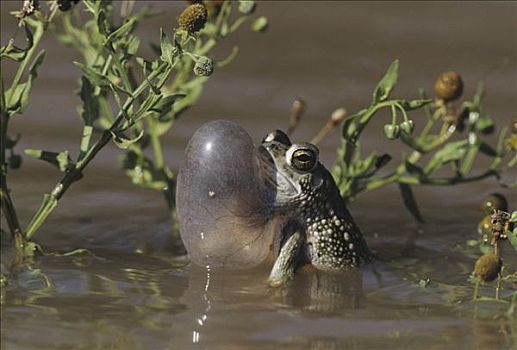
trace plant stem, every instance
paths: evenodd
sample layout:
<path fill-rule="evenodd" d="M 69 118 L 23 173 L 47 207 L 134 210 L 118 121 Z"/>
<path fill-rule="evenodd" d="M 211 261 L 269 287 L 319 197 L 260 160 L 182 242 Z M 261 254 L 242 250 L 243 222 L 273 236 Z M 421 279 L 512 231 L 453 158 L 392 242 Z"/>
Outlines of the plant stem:
<path fill-rule="evenodd" d="M 46 26 L 42 23 L 37 21 L 26 21 L 36 28 L 33 38 L 32 47 L 27 51 L 26 55 L 18 68 L 9 90 L 10 93 L 7 97 L 2 80 L 1 92 L 2 98 L 2 109 L 0 113 L 0 173 L 0 193 L 2 209 L 6 218 L 11 234 L 15 239 L 15 245 L 20 249 L 19 245 L 23 244 L 21 227 L 18 220 L 15 207 L 7 184 L 7 173 L 6 146 L 8 134 L 9 116 L 6 110 L 11 104 L 15 89 L 20 83 L 26 69 L 30 62 L 33 55 L 36 50 L 45 30 Z"/>
<path fill-rule="evenodd" d="M 148 78 L 142 82 L 138 88 L 134 91 L 132 96 L 127 99 L 117 117 L 108 130 L 104 130 L 100 139 L 90 148 L 82 159 L 78 161 L 74 168 L 67 170 L 64 176 L 56 185 L 50 194 L 45 197 L 38 210 L 34 215 L 26 230 L 25 234 L 27 239 L 31 239 L 46 219 L 56 207 L 59 200 L 73 183 L 82 178 L 82 172 L 87 165 L 91 162 L 96 155 L 112 138 L 112 132 L 119 128 L 120 124 L 124 119 L 122 110 L 127 110 L 147 87 L 149 83 L 167 68 L 169 69 L 168 73 L 170 73 L 170 68 L 167 63 L 162 62 L 159 67 L 150 74 Z"/>
<path fill-rule="evenodd" d="M 159 136 L 156 130 L 156 122 L 153 118 L 149 118 L 148 120 L 150 140 L 152 145 L 154 159 L 155 163 L 155 167 L 159 170 L 163 170 L 164 166 L 164 159 L 163 154 L 162 147 Z"/>
<path fill-rule="evenodd" d="M 15 89 L 19 84 L 22 77 L 41 39 L 45 29 L 45 27 L 42 22 L 30 20 L 27 19 L 26 22 L 29 23 L 36 28 L 35 32 L 33 36 L 33 44 L 27 53 L 24 59 L 20 65 L 16 73 L 10 88 L 8 91 L 10 91 L 10 95 L 7 98 L 7 106 L 11 105 L 13 95 Z"/>

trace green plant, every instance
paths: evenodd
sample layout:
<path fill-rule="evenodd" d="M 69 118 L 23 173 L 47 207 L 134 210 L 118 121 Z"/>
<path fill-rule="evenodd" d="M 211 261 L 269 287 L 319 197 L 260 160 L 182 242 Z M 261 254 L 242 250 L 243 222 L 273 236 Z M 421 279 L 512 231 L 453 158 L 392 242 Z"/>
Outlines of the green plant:
<path fill-rule="evenodd" d="M 482 103 L 484 88 L 481 82 L 472 99 L 463 101 L 458 111 L 452 101 L 460 95 L 464 84 L 456 82 L 457 92 L 445 91 L 441 85 L 439 93 L 446 93 L 447 99 L 438 98 L 434 100 L 426 98 L 425 93 L 420 91 L 420 98 L 411 100 L 390 98 L 398 78 L 398 61 L 394 61 L 374 90 L 371 104 L 343 121 L 341 132 L 341 143 L 337 151 L 337 158 L 332 171 L 344 199 L 349 201 L 361 194 L 389 184 L 398 184 L 405 205 L 419 222 L 423 220 L 411 187 L 417 185 L 452 185 L 480 180 L 494 176 L 504 187 L 515 187 L 517 183 L 503 184 L 501 175 L 517 164 L 517 155 L 515 143 L 510 142 L 514 136 L 507 137 L 508 128 L 504 127 L 500 133 L 495 148 L 484 140 L 484 135 L 491 133 L 494 128 L 494 120 L 483 110 Z M 363 159 L 360 148 L 360 136 L 374 116 L 386 109 L 391 113 L 391 123 L 385 125 L 385 135 L 390 140 L 398 140 L 408 147 L 411 152 L 403 156 L 399 165 L 384 175 L 378 175 L 379 171 L 391 161 L 392 156 L 388 154 L 379 155 L 374 152 Z M 493 159 L 487 170 L 475 175 L 471 174 L 475 160 L 479 152 Z M 409 116 L 418 111 L 424 111 L 427 120 L 425 126 L 416 133 L 414 121 Z M 435 176 L 438 171 L 449 167 L 450 176 Z M 453 73 L 457 78 L 461 79 L 457 73 Z"/>
<path fill-rule="evenodd" d="M 155 47 L 156 58 L 147 59 L 138 55 L 140 41 L 134 30 L 140 22 L 154 15 L 147 7 L 132 15 L 133 0 L 122 3 L 120 16 L 116 15 L 114 5 L 111 1 L 83 0 L 88 19 L 75 24 L 70 10 L 76 1 L 51 1 L 49 16 L 42 16 L 36 0 L 25 2 L 23 10 L 16 13 L 25 29 L 28 45 L 25 49 L 14 46 L 14 39 L 1 49 L 2 64 L 7 57 L 20 65 L 8 91 L 4 90 L 2 77 L 1 108 L 2 127 L 1 156 L 2 170 L 1 174 L 2 206 L 11 232 L 16 239 L 17 246 L 24 255 L 32 255 L 38 247 L 30 240 L 55 208 L 70 186 L 82 178 L 84 170 L 101 150 L 111 141 L 127 152 L 123 162 L 128 174 L 136 185 L 162 190 L 172 214 L 174 209 L 174 173 L 165 165 L 160 139 L 178 117 L 199 98 L 204 83 L 213 70 L 213 66 L 224 66 L 236 55 L 236 50 L 227 58 L 216 63 L 207 56 L 220 39 L 235 31 L 251 17 L 252 9 L 248 9 L 234 21 L 229 22 L 233 5 L 228 0 L 219 7 L 211 7 L 210 18 L 197 18 L 196 30 L 203 28 L 199 34 L 180 28 L 173 30 L 172 40 L 163 29 L 160 34 L 160 44 Z M 9 165 L 13 168 L 19 165 L 21 158 L 12 151 L 17 139 L 8 138 L 8 122 L 13 116 L 22 113 L 29 103 L 29 92 L 44 57 L 43 49 L 32 59 L 43 34 L 50 27 L 62 43 L 73 47 L 81 53 L 82 61 L 74 63 L 81 72 L 79 95 L 83 103 L 79 110 L 84 125 L 80 139 L 77 159 L 72 159 L 68 150 L 57 152 L 32 149 L 24 151 L 26 155 L 38 158 L 57 167 L 64 174 L 50 192 L 44 195 L 43 201 L 26 228 L 22 229 L 17 219 L 16 212 L 7 183 L 7 170 Z M 58 9 L 62 11 L 60 27 L 55 26 L 51 21 Z M 150 141 L 153 151 L 153 159 L 147 158 L 143 150 Z M 205 8 L 200 3 L 186 8 L 185 13 L 194 6 Z M 22 77 L 28 74 L 27 80 L 22 83 Z M 12 155 L 6 159 L 7 149 Z"/>

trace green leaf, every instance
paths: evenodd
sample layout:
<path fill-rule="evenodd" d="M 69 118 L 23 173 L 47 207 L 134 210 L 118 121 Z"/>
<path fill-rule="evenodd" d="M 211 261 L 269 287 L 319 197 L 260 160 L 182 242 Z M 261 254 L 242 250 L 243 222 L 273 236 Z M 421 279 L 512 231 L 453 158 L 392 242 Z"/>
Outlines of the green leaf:
<path fill-rule="evenodd" d="M 410 162 L 406 159 L 404 161 L 404 165 L 407 172 L 412 175 L 417 175 L 418 177 L 422 177 L 424 174 L 424 170 L 420 167 Z"/>
<path fill-rule="evenodd" d="M 89 147 L 90 141 L 93 131 L 93 126 L 89 125 L 85 125 L 83 128 L 83 131 L 81 139 L 80 148 L 81 156 L 80 154 L 79 159 L 82 159 L 83 157 L 87 152 Z"/>
<path fill-rule="evenodd" d="M 480 110 L 481 103 L 484 96 L 485 89 L 484 88 L 484 82 L 480 81 L 477 85 L 476 91 L 472 100 L 472 104 L 471 109 L 478 111 Z"/>
<path fill-rule="evenodd" d="M 412 190 L 410 185 L 402 183 L 399 183 L 399 188 L 401 192 L 403 199 L 405 207 L 408 209 L 413 216 L 418 222 L 422 223 L 425 221 L 424 220 L 420 212 Z"/>
<path fill-rule="evenodd" d="M 491 146 L 485 142 L 481 142 L 479 146 L 479 150 L 486 155 L 493 157 L 497 156 L 497 153 L 495 149 Z"/>
<path fill-rule="evenodd" d="M 494 120 L 488 115 L 481 115 L 475 124 L 475 128 L 479 131 L 485 133 L 490 133 L 494 130 L 495 124 Z"/>
<path fill-rule="evenodd" d="M 0 58 L 5 58 L 3 57 L 9 58 L 17 62 L 21 62 L 26 57 L 27 51 L 26 49 L 22 49 L 15 46 L 13 42 L 15 41 L 12 38 L 5 47 L 4 45 L 0 50 Z"/>
<path fill-rule="evenodd" d="M 26 149 L 24 152 L 26 155 L 42 160 L 51 164 L 57 167 L 60 171 L 65 172 L 73 162 L 69 156 L 68 151 L 58 152 L 60 153 L 41 150 L 33 149 Z"/>
<path fill-rule="evenodd" d="M 95 86 L 104 87 L 108 87 L 112 85 L 110 80 L 108 79 L 106 75 L 104 75 L 90 67 L 87 66 L 79 62 L 73 61 L 74 65 L 79 68 L 88 80 Z"/>
<path fill-rule="evenodd" d="M 83 2 L 87 10 L 93 14 L 94 14 L 98 11 L 100 3 L 100 1 L 94 0 L 84 0 Z"/>
<path fill-rule="evenodd" d="M 353 162 L 349 168 L 349 174 L 354 177 L 359 178 L 357 177 L 362 177 L 366 175 L 371 175 L 374 173 L 368 174 L 366 173 L 370 170 L 375 171 L 375 165 L 378 159 L 378 155 L 372 152 L 366 159 L 362 160 L 358 159 Z"/>
<path fill-rule="evenodd" d="M 377 170 L 380 169 L 386 165 L 391 161 L 392 157 L 388 154 L 383 154 L 376 160 L 375 167 Z"/>
<path fill-rule="evenodd" d="M 517 223 L 517 211 L 513 211 L 510 218 L 509 222 L 512 223 Z"/>
<path fill-rule="evenodd" d="M 41 50 L 34 59 L 32 64 L 29 70 L 29 76 L 26 82 L 19 85 L 15 87 L 14 91 L 8 90 L 6 93 L 8 97 L 7 100 L 10 101 L 10 105 L 7 107 L 8 115 L 11 116 L 17 113 L 21 114 L 27 108 L 29 101 L 29 96 L 32 86 L 33 81 L 38 77 L 37 70 L 42 63 L 44 59 L 45 55 L 45 50 Z"/>
<path fill-rule="evenodd" d="M 140 43 L 140 39 L 136 36 L 131 36 L 128 42 L 127 47 L 127 51 L 130 56 L 135 55 L 138 50 Z"/>
<path fill-rule="evenodd" d="M 167 122 L 167 120 L 174 116 L 170 114 L 175 102 L 187 96 L 186 94 L 181 94 L 173 94 L 162 97 L 156 105 L 151 108 L 151 111 L 159 113 L 159 120 Z"/>
<path fill-rule="evenodd" d="M 109 130 L 112 135 L 113 140 L 118 147 L 122 149 L 126 149 L 132 144 L 136 143 L 144 134 L 144 130 L 141 130 L 139 134 L 134 138 L 131 139 L 124 135 L 124 133 L 120 131 L 113 131 Z"/>
<path fill-rule="evenodd" d="M 26 229 L 26 236 L 29 240 L 33 235 L 43 223 L 51 212 L 52 212 L 57 205 L 58 200 L 54 195 L 45 194 L 42 202 L 39 208 L 33 217 Z"/>
<path fill-rule="evenodd" d="M 131 18 L 131 19 L 121 26 L 116 30 L 110 33 L 107 38 L 106 41 L 105 45 L 111 42 L 112 41 L 119 39 L 127 35 L 132 32 L 135 28 L 137 24 L 136 18 Z"/>
<path fill-rule="evenodd" d="M 508 232 L 507 234 L 508 240 L 515 250 L 517 253 L 517 227 L 515 227 L 512 232 Z M 512 218 L 514 213 L 515 215 L 515 213 L 516 212 L 512 213 Z"/>
<path fill-rule="evenodd" d="M 464 157 L 468 147 L 468 140 L 462 140 L 460 141 L 452 142 L 445 145 L 443 148 L 436 152 L 425 169 L 425 173 L 428 174 L 437 169 L 441 167 L 442 165 L 452 161 L 460 160 Z"/>
<path fill-rule="evenodd" d="M 432 135 L 425 135 L 417 138 L 416 142 L 419 147 L 423 149 L 426 149 L 428 146 L 436 143 L 439 137 L 436 135 L 430 134 Z"/>
<path fill-rule="evenodd" d="M 174 115 L 164 118 L 168 120 L 171 118 L 176 119 L 180 117 L 182 113 L 195 103 L 200 97 L 203 90 L 203 84 L 209 77 L 198 77 L 193 79 L 188 83 L 184 85 L 181 92 L 186 96 L 174 102 L 171 113 Z"/>
<path fill-rule="evenodd" d="M 422 107 L 433 101 L 432 99 L 415 99 L 417 100 L 406 101 L 404 100 L 400 102 L 400 103 L 404 109 L 404 110 L 409 111 L 417 109 Z"/>
<path fill-rule="evenodd" d="M 73 61 L 74 65 L 78 67 L 82 71 L 84 75 L 90 82 L 90 83 L 96 87 L 117 89 L 119 91 L 131 96 L 131 92 L 116 84 L 111 81 L 109 77 L 94 69 L 79 62 Z"/>
<path fill-rule="evenodd" d="M 399 60 L 395 60 L 390 66 L 385 74 L 376 87 L 373 93 L 373 104 L 379 103 L 388 99 L 394 87 L 397 82 L 398 78 Z"/>
<path fill-rule="evenodd" d="M 98 96 L 94 96 L 95 88 L 87 77 L 83 76 L 81 78 L 81 84 L 80 97 L 83 103 L 82 109 L 81 116 L 85 124 L 90 126 L 93 125 L 93 122 L 98 119 L 100 111 Z"/>
<path fill-rule="evenodd" d="M 14 45 L 14 39 L 10 39 L 8 43 L 0 49 L 0 58 L 6 57 L 11 59 L 17 62 L 20 62 L 25 59 L 28 51 L 32 48 L 33 44 L 33 35 L 30 30 L 29 26 L 25 25 L 24 27 L 26 35 L 27 41 L 27 46 L 25 49 L 19 48 Z"/>
<path fill-rule="evenodd" d="M 161 52 L 160 59 L 164 62 L 168 63 L 172 65 L 174 61 L 174 57 L 175 57 L 177 53 L 177 49 L 174 46 L 170 41 L 167 34 L 162 30 L 164 29 L 160 29 L 160 46 Z"/>

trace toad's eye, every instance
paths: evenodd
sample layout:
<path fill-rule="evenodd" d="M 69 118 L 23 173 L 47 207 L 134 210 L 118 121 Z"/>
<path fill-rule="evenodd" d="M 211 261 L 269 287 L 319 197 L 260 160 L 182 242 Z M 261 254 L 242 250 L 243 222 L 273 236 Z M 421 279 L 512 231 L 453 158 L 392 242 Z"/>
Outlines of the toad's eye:
<path fill-rule="evenodd" d="M 288 151 L 286 155 L 288 163 L 292 166 L 297 170 L 305 172 L 309 172 L 313 170 L 316 166 L 318 162 L 318 149 L 314 146 L 310 144 L 304 144 L 302 145 L 293 145 Z"/>
<path fill-rule="evenodd" d="M 289 138 L 285 133 L 280 130 L 276 130 L 274 131 L 269 133 L 262 141 L 262 143 L 271 142 L 275 141 L 287 146 L 291 146 L 291 142 Z"/>

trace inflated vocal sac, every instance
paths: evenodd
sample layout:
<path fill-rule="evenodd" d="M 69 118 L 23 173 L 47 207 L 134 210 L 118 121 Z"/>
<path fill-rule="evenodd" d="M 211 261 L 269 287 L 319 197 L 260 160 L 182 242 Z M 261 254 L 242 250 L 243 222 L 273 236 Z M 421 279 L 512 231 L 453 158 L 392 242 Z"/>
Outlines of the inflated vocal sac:
<path fill-rule="evenodd" d="M 250 137 L 244 129 L 235 123 L 224 120 L 215 120 L 202 125 L 195 133 L 187 145 L 177 178 L 176 201 L 181 237 L 192 261 L 199 266 L 238 268 L 249 268 L 257 265 L 269 255 L 274 233 L 274 227 L 270 207 L 271 199 L 274 195 L 261 180 L 257 152 Z"/>

